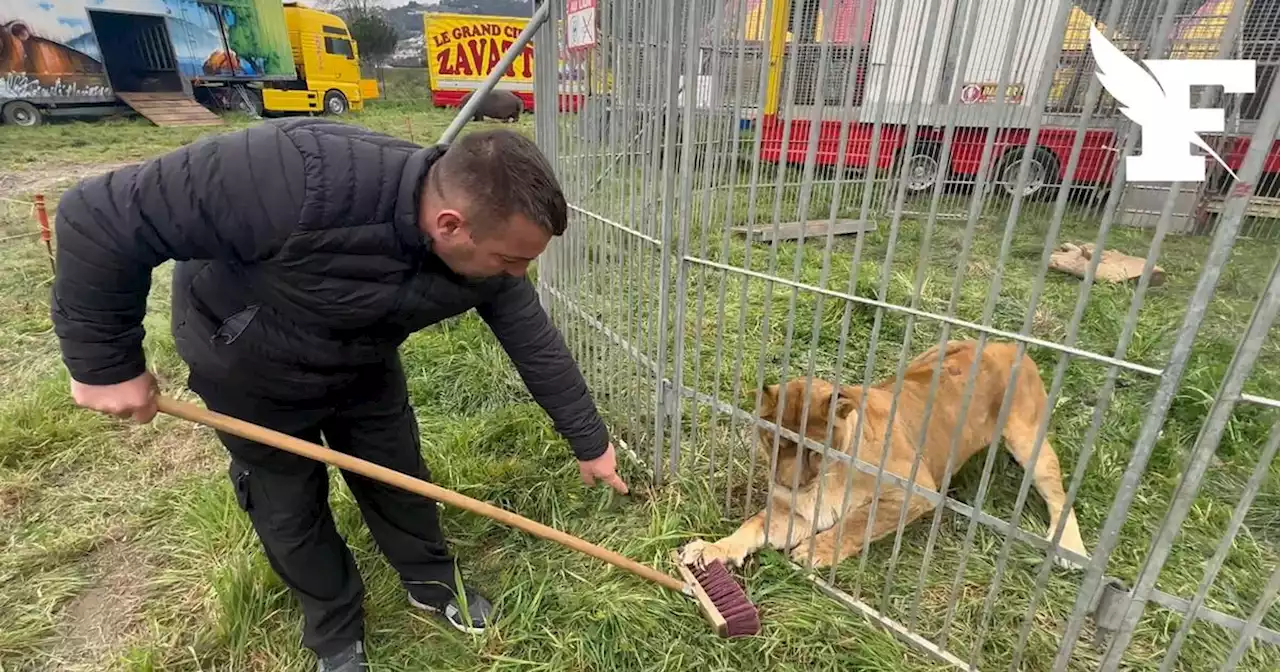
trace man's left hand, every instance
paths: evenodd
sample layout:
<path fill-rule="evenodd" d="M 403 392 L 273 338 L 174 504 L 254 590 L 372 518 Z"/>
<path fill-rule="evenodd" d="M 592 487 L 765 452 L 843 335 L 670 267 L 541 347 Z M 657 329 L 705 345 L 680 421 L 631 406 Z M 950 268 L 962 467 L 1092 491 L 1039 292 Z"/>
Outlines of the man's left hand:
<path fill-rule="evenodd" d="M 614 446 L 611 442 L 604 453 L 595 459 L 579 462 L 580 471 L 584 484 L 591 486 L 595 485 L 596 479 L 602 480 L 621 494 L 627 494 L 629 490 L 627 484 L 616 474 L 616 458 Z"/>

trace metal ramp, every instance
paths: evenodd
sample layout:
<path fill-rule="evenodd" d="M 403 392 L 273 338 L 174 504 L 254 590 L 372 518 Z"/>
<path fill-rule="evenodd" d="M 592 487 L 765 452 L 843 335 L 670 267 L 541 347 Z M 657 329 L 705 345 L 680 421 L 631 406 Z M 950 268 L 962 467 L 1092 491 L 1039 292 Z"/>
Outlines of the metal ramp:
<path fill-rule="evenodd" d="M 195 101 L 193 97 L 183 92 L 116 92 L 119 98 L 139 114 L 161 127 L 189 126 L 208 126 L 225 124 L 223 119 Z"/>

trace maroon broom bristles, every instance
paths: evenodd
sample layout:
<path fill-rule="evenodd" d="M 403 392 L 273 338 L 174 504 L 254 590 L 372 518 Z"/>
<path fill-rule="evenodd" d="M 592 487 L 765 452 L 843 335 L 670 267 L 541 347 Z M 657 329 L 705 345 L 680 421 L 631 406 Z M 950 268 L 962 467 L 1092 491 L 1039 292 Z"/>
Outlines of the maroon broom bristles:
<path fill-rule="evenodd" d="M 720 560 L 700 566 L 689 566 L 689 569 L 726 623 L 726 637 L 748 636 L 758 633 L 760 629 L 759 613 L 757 608 L 750 600 L 743 589 Z"/>

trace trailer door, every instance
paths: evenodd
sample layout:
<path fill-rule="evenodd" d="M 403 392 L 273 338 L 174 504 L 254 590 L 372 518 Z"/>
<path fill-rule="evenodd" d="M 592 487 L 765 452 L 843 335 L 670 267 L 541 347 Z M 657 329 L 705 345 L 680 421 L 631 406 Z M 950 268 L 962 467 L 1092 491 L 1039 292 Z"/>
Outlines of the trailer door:
<path fill-rule="evenodd" d="M 180 75 L 177 58 L 171 40 L 166 20 L 164 16 L 90 9 L 88 15 L 101 52 L 101 59 L 114 90 L 118 92 L 186 92 L 186 83 Z"/>
<path fill-rule="evenodd" d="M 979 6 L 974 21 L 963 28 L 977 38 L 969 40 L 969 57 L 958 90 L 959 102 L 966 104 L 990 104 L 996 102 L 998 85 L 1009 49 L 1013 48 L 1012 60 L 1006 79 L 1005 103 L 1012 105 L 1030 105 L 1035 99 L 1033 92 L 1039 84 L 1044 73 L 1044 59 L 1054 36 L 1050 35 L 1059 8 L 1064 0 L 1044 1 L 1026 4 L 1011 46 L 1010 33 L 1017 3 L 1013 0 L 986 0 Z"/>
<path fill-rule="evenodd" d="M 877 120 L 889 123 L 906 123 L 908 119 L 908 106 L 914 100 L 924 103 L 931 103 L 944 80 L 943 76 L 947 57 L 947 42 L 955 17 L 958 0 L 881 0 L 876 3 L 871 48 L 860 120 L 869 124 Z M 917 75 L 924 78 L 921 94 L 915 93 Z M 927 48 L 928 54 L 927 64 L 923 59 Z M 893 30 L 897 13 L 897 29 Z"/>

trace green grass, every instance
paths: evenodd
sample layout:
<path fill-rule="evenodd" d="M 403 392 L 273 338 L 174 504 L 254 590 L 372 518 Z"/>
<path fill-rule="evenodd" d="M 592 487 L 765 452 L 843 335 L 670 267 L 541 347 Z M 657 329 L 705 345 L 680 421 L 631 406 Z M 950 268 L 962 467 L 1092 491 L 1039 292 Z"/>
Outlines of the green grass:
<path fill-rule="evenodd" d="M 300 612 L 266 563 L 225 478 L 225 458 L 210 432 L 168 418 L 137 428 L 73 408 L 47 315 L 48 261 L 36 238 L 26 210 L 0 206 L 0 377 L 0 670 L 306 670 L 313 662 L 298 645 Z M 593 560 L 473 515 L 447 508 L 443 524 L 472 581 L 495 597 L 503 619 L 484 638 L 463 637 L 413 613 L 363 525 L 349 493 L 335 475 L 333 497 L 339 528 L 351 543 L 367 584 L 369 645 L 382 670 L 941 669 L 930 658 L 818 592 L 777 554 L 764 552 L 741 572 L 766 626 L 760 638 L 729 642 L 714 638 L 691 603 Z M 572 458 L 482 322 L 470 314 L 423 331 L 404 344 L 403 355 L 429 466 L 439 483 L 607 546 L 668 571 L 667 553 L 690 538 L 726 534 L 748 510 L 744 489 L 750 458 L 741 427 L 686 402 L 679 477 L 657 486 L 646 471 L 653 445 L 653 375 L 557 301 L 555 315 L 581 362 L 614 434 L 636 451 L 641 461 L 622 460 L 632 496 L 582 489 Z M 800 291 L 791 314 L 791 288 L 731 274 L 723 286 L 720 271 L 691 265 L 685 295 L 670 294 L 670 308 L 685 303 L 685 322 L 669 336 L 669 356 L 682 343 L 685 384 L 741 408 L 758 383 L 804 374 L 812 353 L 816 373 L 859 382 L 877 317 L 874 307 L 852 306 L 843 362 L 836 361 L 846 303 Z M 1169 501 L 1208 407 L 1278 251 L 1273 244 L 1242 240 L 1233 252 L 1107 573 L 1132 581 Z M 656 357 L 659 256 L 644 242 L 578 217 L 542 270 L 573 304 Z M 920 216 L 902 220 L 883 299 L 909 305 L 918 263 L 927 258 L 919 309 L 945 312 L 955 274 L 963 270 L 956 316 L 977 322 L 992 285 L 1005 220 L 994 204 L 976 226 L 968 264 L 958 265 L 965 222 L 936 222 L 927 256 L 920 253 L 927 225 Z M 1240 405 L 1158 584 L 1165 591 L 1189 599 L 1259 453 L 1275 414 Z M 209 131 L 174 131 L 128 120 L 0 130 L 0 144 L 21 148 L 0 162 L 0 175 L 52 175 L 86 163 L 117 163 L 155 155 Z M 974 639 L 1003 538 L 979 528 L 954 601 L 948 596 L 965 537 L 965 518 L 946 513 L 921 596 L 921 631 L 932 638 L 954 602 L 950 649 L 964 657 Z M 1146 413 L 1154 380 L 1122 372 L 1076 506 L 1088 545 L 1093 546 Z M 819 284 L 822 243 L 780 245 L 773 265 L 769 246 L 732 239 L 721 253 L 723 224 L 745 222 L 746 197 L 713 196 L 676 207 L 692 213 L 688 249 L 696 256 L 789 278 L 798 253 L 803 282 Z M 1210 595 L 1208 606 L 1245 618 L 1280 556 L 1280 467 L 1274 466 Z M 1128 359 L 1159 368 L 1166 359 L 1206 252 L 1209 239 L 1170 236 L 1159 259 L 1168 281 L 1148 292 Z M 991 322 L 1014 333 L 1022 328 L 1049 217 L 1035 206 L 1018 219 Z M 1034 549 L 1014 544 L 983 647 L 983 669 L 1006 668 L 1040 564 Z M 1071 361 L 1050 430 L 1066 471 L 1074 468 L 1106 370 L 1099 364 Z M 607 177 L 594 199 L 582 193 L 603 167 L 564 164 L 571 199 L 656 235 L 659 208 L 643 204 L 635 181 Z M 434 140 L 452 118 L 407 95 L 378 102 L 349 121 L 423 142 Z M 1024 669 L 1046 669 L 1075 596 L 1078 575 L 1054 568 L 1028 646 Z M 1112 354 L 1134 291 L 1130 287 L 1095 285 L 1080 325 L 1077 348 Z M 168 266 L 158 268 L 147 323 L 149 357 L 169 392 L 182 395 L 185 370 L 167 333 Z M 901 351 L 918 352 L 938 337 L 938 323 L 889 311 L 880 316 L 875 375 L 891 374 Z M 1031 325 L 1038 339 L 1064 340 L 1080 282 L 1050 272 Z M 906 530 L 887 604 L 891 617 L 906 618 L 928 533 L 927 518 Z M 838 569 L 835 583 L 878 606 L 893 543 L 886 540 Z M 1155 669 L 1179 619 L 1150 605 L 1125 660 L 1131 669 Z M 856 295 L 877 297 L 891 229 L 889 217 L 877 216 L 878 230 L 861 244 Z M 1214 669 L 1235 639 L 1216 626 L 1196 625 L 1178 669 Z M 1008 517 L 1023 472 L 1003 453 L 997 458 L 984 511 Z M 1245 391 L 1280 398 L 1276 341 L 1269 339 Z M 857 243 L 838 239 L 826 285 L 846 290 Z M 1143 256 L 1151 232 L 1117 226 L 1107 246 Z M 1093 240 L 1098 221 L 1071 209 L 1061 239 Z M 969 502 L 979 486 L 980 459 L 956 476 L 950 495 Z M 1280 652 L 1255 644 L 1242 668 L 1263 671 L 1280 666 Z M 1044 530 L 1044 506 L 1031 494 L 1020 525 L 1035 532 Z M 1056 354 L 1032 347 L 1048 386 Z M 794 219 L 797 192 L 782 189 L 781 217 Z M 759 220 L 771 224 L 774 190 L 763 190 Z M 1082 645 L 1072 669 L 1085 669 L 1099 657 Z M 811 212 L 825 217 L 830 197 L 819 187 Z M 846 189 L 841 216 L 858 213 L 857 193 Z M 1280 607 L 1273 607 L 1264 624 L 1280 628 Z M 51 201 L 66 183 L 44 181 Z M 639 218 L 625 216 L 633 189 Z"/>

